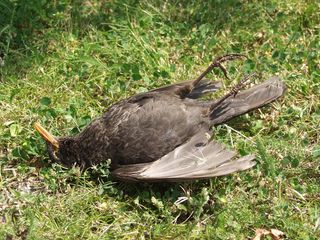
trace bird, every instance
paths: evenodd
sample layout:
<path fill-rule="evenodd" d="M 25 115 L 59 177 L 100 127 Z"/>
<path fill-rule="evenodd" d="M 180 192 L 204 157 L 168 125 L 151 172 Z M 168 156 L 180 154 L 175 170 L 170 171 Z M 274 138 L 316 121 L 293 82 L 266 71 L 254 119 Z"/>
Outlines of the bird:
<path fill-rule="evenodd" d="M 180 182 L 212 178 L 251 168 L 256 164 L 254 154 L 239 156 L 235 150 L 226 148 L 223 144 L 216 141 L 208 133 L 212 127 L 216 126 L 274 101 L 284 94 L 286 87 L 283 81 L 279 77 L 275 76 L 259 84 L 247 89 L 243 89 L 254 74 L 246 76 L 226 94 L 219 98 L 211 100 L 203 100 L 202 96 L 216 91 L 222 87 L 221 82 L 212 82 L 204 77 L 215 68 L 220 68 L 228 79 L 227 71 L 222 63 L 233 60 L 244 58 L 242 54 L 234 53 L 214 58 L 208 68 L 195 80 L 180 82 L 141 93 L 119 101 L 108 108 L 104 114 L 91 122 L 76 136 L 55 137 L 37 122 L 33 125 L 46 142 L 48 154 L 50 159 L 67 167 L 79 166 L 83 170 L 111 160 L 110 169 L 111 175 L 120 181 L 135 182 Z"/>

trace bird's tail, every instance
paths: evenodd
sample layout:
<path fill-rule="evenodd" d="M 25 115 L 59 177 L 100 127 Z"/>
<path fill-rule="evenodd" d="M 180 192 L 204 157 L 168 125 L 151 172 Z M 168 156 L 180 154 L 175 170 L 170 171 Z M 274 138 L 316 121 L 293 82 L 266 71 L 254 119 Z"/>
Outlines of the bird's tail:
<path fill-rule="evenodd" d="M 227 121 L 233 118 L 246 113 L 250 111 L 263 106 L 277 99 L 283 95 L 285 91 L 285 86 L 279 77 L 272 77 L 266 81 L 247 90 L 242 91 L 237 93 L 235 97 L 230 97 L 225 100 L 213 108 L 210 114 L 212 125 L 216 125 Z M 212 104 L 215 105 L 219 100 L 215 102 Z"/>
<path fill-rule="evenodd" d="M 127 181 L 161 182 L 178 182 L 199 179 L 205 179 L 228 174 L 250 168 L 255 165 L 254 159 L 255 155 L 249 155 L 237 158 L 235 152 L 225 148 L 225 146 L 214 141 L 208 141 L 205 131 L 201 131 L 194 136 L 186 143 L 178 147 L 155 162 L 140 164 L 123 165 L 112 172 L 112 175 L 119 179 Z"/>

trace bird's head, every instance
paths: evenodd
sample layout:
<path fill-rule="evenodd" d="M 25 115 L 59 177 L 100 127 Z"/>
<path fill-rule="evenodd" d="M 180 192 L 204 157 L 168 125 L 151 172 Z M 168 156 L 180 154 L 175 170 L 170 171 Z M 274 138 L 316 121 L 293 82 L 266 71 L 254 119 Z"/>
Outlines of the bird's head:
<path fill-rule="evenodd" d="M 75 165 L 81 166 L 82 165 L 80 161 L 79 154 L 78 145 L 74 138 L 71 137 L 57 138 L 50 133 L 45 129 L 38 123 L 35 123 L 34 127 L 46 142 L 47 146 L 48 154 L 51 160 L 55 162 L 57 162 L 67 167 L 71 167 Z"/>

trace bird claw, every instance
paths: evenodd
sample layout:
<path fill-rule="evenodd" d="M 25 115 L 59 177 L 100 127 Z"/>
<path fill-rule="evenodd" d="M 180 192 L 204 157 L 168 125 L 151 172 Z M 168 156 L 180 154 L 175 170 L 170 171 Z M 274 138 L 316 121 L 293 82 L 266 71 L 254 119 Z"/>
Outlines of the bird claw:
<path fill-rule="evenodd" d="M 224 75 L 227 79 L 229 79 L 228 77 L 226 68 L 221 64 L 224 62 L 242 58 L 248 58 L 244 55 L 235 53 L 237 54 L 228 54 L 220 57 L 216 57 L 206 70 L 196 79 L 192 82 L 190 86 L 185 86 L 182 90 L 181 88 L 179 92 L 181 92 L 184 94 L 180 94 L 182 97 L 191 92 L 193 88 L 195 88 L 200 81 L 212 70 L 217 67 L 221 69 Z"/>
<path fill-rule="evenodd" d="M 211 112 L 227 99 L 231 96 L 235 97 L 241 89 L 247 85 L 248 84 L 248 80 L 252 78 L 252 77 L 256 77 L 256 73 L 252 73 L 252 74 L 247 75 L 241 79 L 241 81 L 234 86 L 231 90 L 216 102 L 215 103 L 211 105 L 210 109 L 210 113 Z"/>
<path fill-rule="evenodd" d="M 225 77 L 229 80 L 230 80 L 227 74 L 227 71 L 225 67 L 220 63 L 219 64 L 218 62 L 217 67 L 221 69 Z"/>
<path fill-rule="evenodd" d="M 235 85 L 231 91 L 232 95 L 235 97 L 241 89 L 245 87 L 248 83 L 248 80 L 252 78 L 254 78 L 258 75 L 255 73 L 251 73 L 253 74 L 249 74 L 243 77 L 240 81 L 240 82 Z"/>
<path fill-rule="evenodd" d="M 233 53 L 231 54 L 227 54 L 223 56 L 215 58 L 213 62 L 219 62 L 221 63 L 227 61 L 243 58 L 247 58 L 247 56 L 243 54 Z"/>
<path fill-rule="evenodd" d="M 208 67 L 212 69 L 216 67 L 217 67 L 221 69 L 225 77 L 229 80 L 229 78 L 227 74 L 227 70 L 225 68 L 222 64 L 223 62 L 230 61 L 243 58 L 247 58 L 248 57 L 242 54 L 228 54 L 223 56 L 215 58 L 212 63 L 210 67 Z"/>

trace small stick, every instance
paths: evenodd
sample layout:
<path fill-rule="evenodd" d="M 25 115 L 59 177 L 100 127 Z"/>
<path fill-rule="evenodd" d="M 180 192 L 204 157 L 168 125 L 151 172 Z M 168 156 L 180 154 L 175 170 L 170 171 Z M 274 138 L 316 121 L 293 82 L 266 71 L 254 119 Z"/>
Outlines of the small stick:
<path fill-rule="evenodd" d="M 237 130 L 231 127 L 226 124 L 223 124 L 223 126 L 224 126 L 232 131 L 233 131 L 244 138 L 250 142 L 254 145 L 256 145 L 256 142 L 255 142 L 250 138 L 246 136 Z"/>

